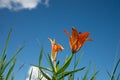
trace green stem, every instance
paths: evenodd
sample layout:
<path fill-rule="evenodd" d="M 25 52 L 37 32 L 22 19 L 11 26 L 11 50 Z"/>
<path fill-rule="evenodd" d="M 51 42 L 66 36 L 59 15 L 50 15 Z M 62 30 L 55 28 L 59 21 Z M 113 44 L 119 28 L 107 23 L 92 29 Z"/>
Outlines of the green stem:
<path fill-rule="evenodd" d="M 74 62 L 74 71 L 76 67 L 76 55 L 75 53 Z"/>
<path fill-rule="evenodd" d="M 76 68 L 76 55 L 75 53 L 74 62 L 74 71 Z M 74 73 L 73 75 L 73 80 L 74 80 Z"/>
<path fill-rule="evenodd" d="M 55 73 L 57 72 L 56 63 L 56 61 L 52 62 L 54 63 L 54 67 Z"/>

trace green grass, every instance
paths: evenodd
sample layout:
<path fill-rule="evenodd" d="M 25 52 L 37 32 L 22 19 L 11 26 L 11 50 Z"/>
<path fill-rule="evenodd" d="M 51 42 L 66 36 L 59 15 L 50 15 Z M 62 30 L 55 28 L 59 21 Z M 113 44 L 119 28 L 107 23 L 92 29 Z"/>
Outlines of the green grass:
<path fill-rule="evenodd" d="M 67 57 L 61 67 L 60 64 L 52 61 L 50 55 L 51 54 L 45 54 L 44 52 L 44 48 L 42 47 L 40 51 L 38 62 L 38 65 L 34 65 L 34 64 L 32 65 L 39 68 L 37 69 L 39 69 L 41 73 L 40 72 L 38 79 L 36 80 L 42 80 L 43 76 L 44 77 L 48 80 L 66 80 L 66 79 L 70 80 L 74 80 L 74 76 L 77 72 L 81 72 L 86 70 L 85 74 L 81 75 L 82 77 L 83 78 L 78 77 L 77 80 L 95 80 L 97 79 L 97 75 L 99 75 L 99 71 L 98 70 L 97 72 L 95 67 L 93 75 L 89 76 L 90 72 L 90 70 L 85 67 L 77 68 L 77 66 L 79 63 L 81 59 L 83 54 L 80 54 L 80 55 L 77 60 L 76 55 L 71 53 L 71 55 Z M 7 53 L 6 54 L 8 46 L 8 45 L 10 38 L 11 32 L 12 34 L 12 29 L 10 29 L 10 30 L 7 37 L 4 47 L 1 54 L 0 55 L 0 80 L 14 80 L 13 70 L 14 70 L 17 58 L 17 56 L 21 51 L 24 47 L 25 46 L 22 46 L 16 50 L 14 54 L 13 52 L 13 56 L 9 59 L 10 60 L 6 59 Z M 108 74 L 109 80 L 120 80 L 120 71 L 117 71 L 120 63 L 120 59 L 117 60 L 119 61 L 117 61 L 113 70 L 112 73 L 108 72 L 105 74 Z M 49 67 L 50 68 L 47 68 L 43 66 L 42 65 L 43 60 L 42 62 L 43 57 L 45 57 L 48 63 Z M 73 70 L 68 70 L 69 66 L 70 66 L 72 61 L 73 61 L 73 56 L 74 58 L 74 63 Z M 32 70 L 30 75 L 29 80 L 31 80 L 33 70 Z M 50 74 L 50 75 L 47 74 L 51 73 Z"/>
<path fill-rule="evenodd" d="M 16 59 L 16 57 L 20 52 L 23 48 L 25 46 L 20 47 L 14 54 L 13 57 L 10 58 L 10 60 L 6 60 L 6 56 L 7 52 L 6 54 L 8 45 L 10 38 L 10 36 L 12 32 L 12 29 L 10 29 L 10 30 L 7 37 L 3 50 L 0 56 L 0 80 L 10 80 L 8 79 L 14 80 L 13 71 L 13 70 L 15 66 L 17 57 Z M 8 68 L 8 70 L 5 74 L 5 72 Z"/>

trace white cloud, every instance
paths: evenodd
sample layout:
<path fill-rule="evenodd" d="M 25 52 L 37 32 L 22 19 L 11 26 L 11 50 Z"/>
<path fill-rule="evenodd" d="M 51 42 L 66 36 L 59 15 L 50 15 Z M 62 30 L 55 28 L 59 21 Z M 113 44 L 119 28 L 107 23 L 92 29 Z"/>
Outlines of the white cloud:
<path fill-rule="evenodd" d="M 49 4 L 49 0 L 0 0 L 0 7 L 1 9 L 6 8 L 8 8 L 10 10 L 16 10 L 29 9 L 30 10 L 36 8 L 38 5 L 39 4 L 41 3 L 45 5 L 46 6 L 50 5 Z"/>
<path fill-rule="evenodd" d="M 45 0 L 44 4 L 48 7 L 49 5 L 49 0 Z"/>
<path fill-rule="evenodd" d="M 26 80 L 29 80 L 29 78 L 32 70 L 32 73 L 31 80 L 37 80 L 38 76 L 43 77 L 42 80 L 46 80 L 48 79 L 44 78 L 40 72 L 40 71 L 37 67 L 33 66 L 31 66 L 28 72 L 29 75 L 27 79 L 26 77 Z"/>

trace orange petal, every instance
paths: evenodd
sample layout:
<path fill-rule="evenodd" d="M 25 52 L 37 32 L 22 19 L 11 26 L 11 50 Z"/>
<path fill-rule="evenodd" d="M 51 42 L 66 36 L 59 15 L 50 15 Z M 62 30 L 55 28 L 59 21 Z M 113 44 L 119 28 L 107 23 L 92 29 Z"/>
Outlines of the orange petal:
<path fill-rule="evenodd" d="M 78 38 L 79 34 L 75 28 L 72 28 L 72 35 L 73 41 Z"/>
<path fill-rule="evenodd" d="M 64 49 L 60 44 L 56 44 L 57 48 L 57 49 L 62 51 Z"/>
<path fill-rule="evenodd" d="M 88 32 L 84 32 L 80 34 L 81 36 L 88 37 L 88 35 L 91 33 Z"/>
<path fill-rule="evenodd" d="M 81 41 L 86 40 L 87 36 L 88 38 L 89 32 L 85 32 L 80 34 L 79 35 L 79 40 Z"/>
<path fill-rule="evenodd" d="M 68 31 L 64 30 L 64 31 L 70 38 L 70 35 Z"/>
<path fill-rule="evenodd" d="M 92 38 L 87 38 L 86 41 L 92 41 Z"/>
<path fill-rule="evenodd" d="M 50 38 L 48 38 L 51 44 L 55 43 L 55 39 L 53 40 Z"/>

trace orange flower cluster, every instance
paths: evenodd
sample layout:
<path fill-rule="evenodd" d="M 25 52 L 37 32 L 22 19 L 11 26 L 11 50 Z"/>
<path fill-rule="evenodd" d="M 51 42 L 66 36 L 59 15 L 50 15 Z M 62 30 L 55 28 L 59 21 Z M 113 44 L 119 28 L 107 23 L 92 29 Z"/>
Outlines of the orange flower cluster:
<path fill-rule="evenodd" d="M 53 40 L 49 38 L 48 39 L 50 40 L 52 47 L 52 49 L 51 54 L 52 52 L 51 57 L 52 57 L 52 61 L 56 61 L 56 58 L 59 50 L 63 51 L 61 50 L 65 49 L 59 44 L 56 44 L 55 41 L 55 39 Z"/>
<path fill-rule="evenodd" d="M 74 28 L 72 28 L 72 35 L 69 34 L 68 31 L 64 30 L 64 32 L 68 35 L 69 39 L 70 49 L 71 47 L 72 53 L 74 53 L 78 52 L 81 48 L 84 42 L 93 40 L 90 38 L 88 38 L 88 35 L 91 33 L 87 32 L 80 33 Z"/>
<path fill-rule="evenodd" d="M 68 31 L 64 30 L 64 32 L 68 35 L 69 39 L 69 42 L 71 50 L 73 54 L 79 51 L 84 43 L 84 42 L 93 40 L 90 38 L 88 38 L 88 35 L 91 33 L 87 32 L 80 33 L 74 28 L 72 28 L 72 34 L 70 35 Z M 59 44 L 56 44 L 55 41 L 55 39 L 53 40 L 49 38 L 50 41 L 52 46 L 52 52 L 51 50 L 52 55 L 51 53 L 52 59 L 54 61 L 56 61 L 56 58 L 59 50 L 63 51 L 61 50 L 65 49 Z"/>

